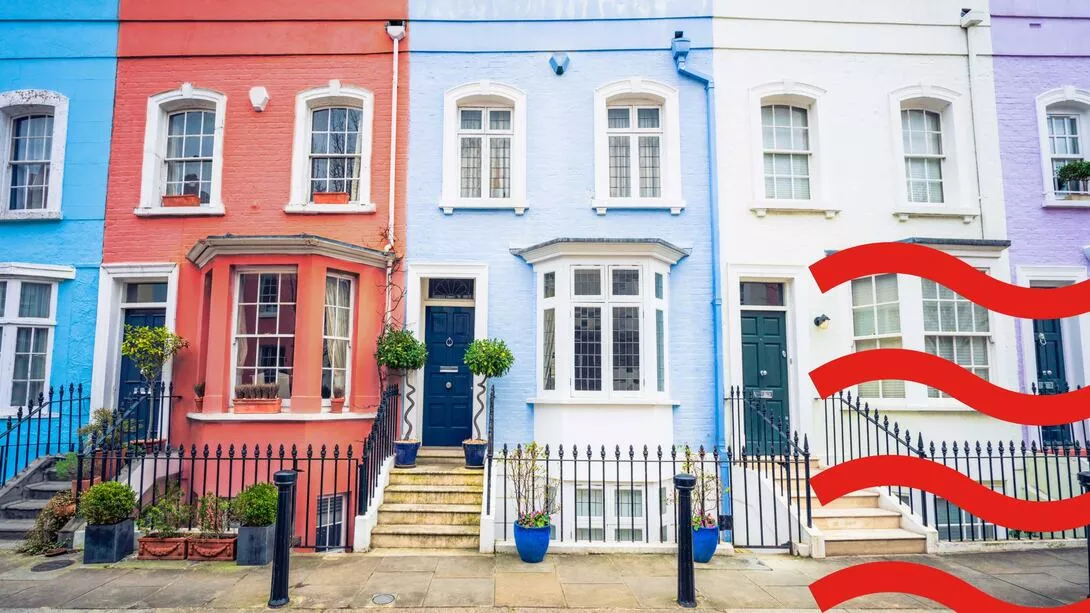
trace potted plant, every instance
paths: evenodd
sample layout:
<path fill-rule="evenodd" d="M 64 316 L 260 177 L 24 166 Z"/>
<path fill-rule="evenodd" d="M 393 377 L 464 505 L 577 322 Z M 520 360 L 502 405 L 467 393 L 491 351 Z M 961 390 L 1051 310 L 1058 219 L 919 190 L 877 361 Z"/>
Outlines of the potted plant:
<path fill-rule="evenodd" d="M 193 387 L 194 395 L 194 406 L 197 413 L 203 412 L 203 404 L 206 385 L 204 381 L 196 383 Z"/>
<path fill-rule="evenodd" d="M 390 375 L 403 376 L 409 372 L 420 369 L 425 365 L 428 354 L 425 344 L 414 337 L 411 331 L 404 329 L 397 329 L 391 326 L 386 328 L 377 341 L 375 357 L 380 367 L 385 367 Z M 412 437 L 412 425 L 409 417 L 415 405 L 413 398 L 414 389 L 406 379 L 408 405 L 402 413 L 403 425 L 401 438 L 395 441 L 395 467 L 413 467 L 416 463 L 416 457 L 421 441 Z"/>
<path fill-rule="evenodd" d="M 510 455 L 506 459 L 516 505 L 517 517 L 514 526 L 514 533 L 516 548 L 521 560 L 528 563 L 537 563 L 543 560 L 549 546 L 551 530 L 551 515 L 560 511 L 553 494 L 558 486 L 546 478 L 545 462 L 543 450 L 534 441 L 524 447 L 520 446 Z"/>
<path fill-rule="evenodd" d="M 502 339 L 474 339 L 467 348 L 464 357 L 464 362 L 475 376 L 482 377 L 477 398 L 479 409 L 473 417 L 474 438 L 465 440 L 462 444 L 467 468 L 483 468 L 487 443 L 481 436 L 479 418 L 485 409 L 483 396 L 489 379 L 504 376 L 514 364 L 514 356 Z"/>
<path fill-rule="evenodd" d="M 312 194 L 313 204 L 348 204 L 350 200 L 350 195 L 346 192 L 315 192 Z"/>
<path fill-rule="evenodd" d="M 271 414 L 280 413 L 282 406 L 282 400 L 279 395 L 279 385 L 275 383 L 264 383 L 260 384 L 240 385 L 235 386 L 234 413 L 239 414 Z"/>
<path fill-rule="evenodd" d="M 330 396 L 331 410 L 334 413 L 338 413 L 343 412 L 345 401 L 344 390 L 341 388 L 334 388 Z"/>
<path fill-rule="evenodd" d="M 122 450 L 126 448 L 132 440 L 136 429 L 136 421 L 130 418 L 124 418 L 116 411 L 101 406 L 93 411 L 87 424 L 76 431 L 79 435 L 86 438 L 88 451 L 85 455 L 83 463 L 85 477 L 80 481 L 79 490 L 85 491 L 94 484 L 104 479 L 110 479 L 115 476 L 121 462 Z"/>
<path fill-rule="evenodd" d="M 235 559 L 237 535 L 228 533 L 230 517 L 230 501 L 214 494 L 206 494 L 198 500 L 196 513 L 199 534 L 187 540 L 187 559 L 197 561 L 226 561 Z"/>
<path fill-rule="evenodd" d="M 1090 177 L 1090 161 L 1084 160 L 1075 160 L 1067 163 L 1057 171 L 1057 180 L 1061 187 L 1066 187 L 1067 193 L 1065 195 L 1068 199 L 1081 200 L 1090 199 L 1090 195 L 1088 187 L 1086 183 Z"/>
<path fill-rule="evenodd" d="M 146 508 L 137 520 L 137 525 L 143 534 L 138 540 L 138 559 L 181 560 L 186 558 L 186 540 L 181 534 L 181 527 L 189 521 L 191 510 L 189 506 L 184 503 L 182 491 L 176 486 L 167 490 L 155 504 Z"/>
<path fill-rule="evenodd" d="M 178 194 L 176 195 L 163 195 L 161 201 L 163 207 L 183 207 L 200 206 L 200 196 L 197 194 Z"/>
<path fill-rule="evenodd" d="M 714 468 L 707 470 L 703 459 L 693 454 L 687 446 L 681 470 L 695 477 L 696 482 L 692 495 L 692 510 L 691 525 L 693 532 L 693 558 L 695 562 L 705 563 L 710 562 L 717 549 L 720 534 L 717 519 L 714 514 L 718 498 L 722 490 L 717 485 L 717 479 Z"/>
<path fill-rule="evenodd" d="M 128 485 L 112 481 L 95 484 L 83 493 L 79 501 L 79 513 L 86 521 L 84 549 L 84 564 L 105 563 L 116 563 L 133 552 L 134 538 L 134 528 L 132 516 L 136 503 L 136 494 Z"/>
<path fill-rule="evenodd" d="M 264 565 L 269 563 L 274 545 L 274 526 L 276 519 L 278 495 L 277 487 L 269 483 L 256 483 L 241 491 L 231 503 L 231 515 L 239 524 L 237 543 L 237 565 Z"/>

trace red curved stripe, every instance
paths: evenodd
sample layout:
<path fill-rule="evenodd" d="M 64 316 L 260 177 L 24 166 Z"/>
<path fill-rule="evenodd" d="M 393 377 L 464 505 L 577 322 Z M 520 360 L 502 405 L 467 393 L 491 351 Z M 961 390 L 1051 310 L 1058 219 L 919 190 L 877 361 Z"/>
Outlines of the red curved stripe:
<path fill-rule="evenodd" d="M 1074 497 L 1051 501 L 1032 501 L 1013 498 L 983 486 L 954 469 L 929 459 L 908 456 L 880 455 L 855 459 L 820 472 L 811 478 L 811 485 L 822 504 L 826 504 L 848 493 L 875 486 L 899 486 L 925 490 L 950 501 L 975 516 L 1007 528 L 1033 532 L 1063 531 L 1082 527 L 1090 522 L 1090 494 L 1081 494 Z"/>
<path fill-rule="evenodd" d="M 1059 288 L 1030 288 L 1011 285 L 982 273 L 967 263 L 942 251 L 922 245 L 903 243 L 872 243 L 849 248 L 825 257 L 810 266 L 811 273 L 823 293 L 852 279 L 878 274 L 901 273 L 930 279 L 947 287 L 973 302 L 994 311 L 1021 318 L 1061 318 L 1074 316 L 1090 311 L 1090 280 Z"/>
<path fill-rule="evenodd" d="M 888 561 L 866 563 L 842 569 L 818 580 L 810 585 L 810 591 L 821 610 L 826 611 L 854 598 L 878 593 L 891 592 L 905 593 L 927 598 L 958 612 L 1023 613 L 1090 613 L 1090 599 L 1055 607 L 1033 607 L 1011 604 L 991 596 L 959 578 L 936 568 L 913 563 Z"/>
<path fill-rule="evenodd" d="M 812 370 L 809 374 L 820 395 L 826 397 L 863 382 L 890 379 L 906 380 L 924 384 L 940 389 L 980 412 L 999 419 L 1017 424 L 1042 426 L 1068 424 L 1090 417 L 1090 387 L 1062 394 L 1050 395 L 1032 395 L 1019 393 L 999 387 L 977 376 L 953 362 L 931 354 L 907 349 L 873 349 L 845 355 Z"/>

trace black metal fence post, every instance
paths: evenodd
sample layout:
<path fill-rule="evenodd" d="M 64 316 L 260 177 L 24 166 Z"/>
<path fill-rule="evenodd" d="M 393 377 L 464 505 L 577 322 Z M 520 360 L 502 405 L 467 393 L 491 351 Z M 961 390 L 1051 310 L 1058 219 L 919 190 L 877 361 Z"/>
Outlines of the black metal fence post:
<path fill-rule="evenodd" d="M 285 470 L 274 473 L 274 482 L 278 488 L 278 498 L 277 517 L 275 527 L 275 541 L 272 572 L 272 581 L 268 606 L 273 609 L 289 604 L 288 585 L 289 587 L 290 552 L 293 529 L 292 512 L 294 508 L 295 488 L 297 473 L 291 470 Z"/>
<path fill-rule="evenodd" d="M 692 491 L 695 487 L 696 479 L 693 475 L 685 474 L 679 474 L 674 477 L 674 483 L 677 494 L 677 543 L 678 577 L 677 602 L 681 607 L 692 608 L 696 606 L 695 589 L 695 580 L 691 522 L 692 524 Z"/>
<path fill-rule="evenodd" d="M 1078 472 L 1078 480 L 1085 494 L 1086 493 L 1090 493 L 1090 471 Z M 1088 576 L 1090 576 L 1090 525 L 1086 525 L 1084 532 L 1084 536 L 1087 538 Z M 1088 593 L 1088 599 L 1090 599 L 1090 593 Z"/>

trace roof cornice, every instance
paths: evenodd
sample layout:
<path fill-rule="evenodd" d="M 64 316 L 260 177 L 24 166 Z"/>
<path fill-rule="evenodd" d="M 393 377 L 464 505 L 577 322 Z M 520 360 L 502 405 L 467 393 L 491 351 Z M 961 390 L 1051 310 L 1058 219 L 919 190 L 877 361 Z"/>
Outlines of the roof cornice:
<path fill-rule="evenodd" d="M 217 256 L 253 255 L 320 255 L 344 261 L 377 267 L 384 267 L 392 254 L 386 252 L 310 234 L 242 236 L 228 234 L 219 236 L 210 236 L 197 242 L 187 253 L 187 259 L 201 269 Z"/>
<path fill-rule="evenodd" d="M 679 247 L 665 240 L 652 238 L 610 239 L 575 238 L 557 238 L 525 248 L 512 248 L 511 252 L 531 265 L 559 257 L 578 256 L 651 257 L 672 265 L 691 254 L 691 249 Z"/>

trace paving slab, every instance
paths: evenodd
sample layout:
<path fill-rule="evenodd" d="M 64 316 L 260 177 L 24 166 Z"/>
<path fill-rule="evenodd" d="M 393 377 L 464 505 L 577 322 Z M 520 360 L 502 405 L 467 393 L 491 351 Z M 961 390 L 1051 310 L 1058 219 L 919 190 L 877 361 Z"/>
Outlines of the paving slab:
<path fill-rule="evenodd" d="M 496 563 L 494 558 L 490 556 L 472 557 L 449 557 L 440 559 L 435 569 L 435 578 L 491 578 L 495 570 Z"/>
<path fill-rule="evenodd" d="M 122 586 L 148 586 L 163 587 L 185 576 L 186 571 L 172 570 L 160 570 L 141 569 L 129 571 L 114 579 L 113 583 Z"/>
<path fill-rule="evenodd" d="M 409 556 L 392 556 L 382 558 L 376 570 L 384 572 L 400 572 L 404 571 L 423 572 L 434 572 L 442 558 L 434 556 L 411 557 Z"/>
<path fill-rule="evenodd" d="M 87 578 L 85 573 L 68 573 L 64 580 L 53 583 L 34 582 L 39 585 L 18 592 L 4 598 L 2 605 L 7 608 L 58 608 L 72 600 L 97 588 L 110 580 L 100 581 L 95 578 Z"/>
<path fill-rule="evenodd" d="M 637 608 L 639 604 L 630 588 L 622 582 L 616 583 L 563 583 L 562 588 L 565 601 L 568 607 L 578 608 L 629 609 Z"/>
<path fill-rule="evenodd" d="M 615 554 L 610 556 L 614 564 L 623 576 L 664 577 L 676 577 L 677 569 L 677 557 L 664 555 L 623 555 Z"/>
<path fill-rule="evenodd" d="M 429 607 L 463 606 L 467 607 L 492 606 L 495 599 L 495 585 L 493 578 L 447 578 L 433 577 L 422 605 Z"/>
<path fill-rule="evenodd" d="M 269 600 L 271 585 L 271 577 L 269 573 L 251 573 L 241 579 L 227 590 L 215 597 L 208 606 L 212 608 L 247 608 L 264 607 Z"/>
<path fill-rule="evenodd" d="M 496 572 L 495 577 L 495 602 L 496 606 L 521 607 L 563 607 L 565 603 L 560 581 L 555 574 L 516 572 Z"/>
<path fill-rule="evenodd" d="M 240 580 L 240 576 L 221 576 L 210 573 L 202 573 L 199 577 L 188 575 L 182 580 L 175 581 L 151 594 L 146 598 L 138 602 L 133 606 L 140 607 L 160 608 L 181 607 L 203 607 L 231 587 Z"/>
<path fill-rule="evenodd" d="M 557 574 L 562 583 L 592 583 L 596 584 L 609 583 L 622 583 L 622 576 L 620 571 L 614 563 L 611 556 L 603 555 L 567 555 L 565 556 L 556 556 L 554 562 L 556 566 Z"/>
<path fill-rule="evenodd" d="M 62 605 L 67 608 L 86 609 L 110 609 L 127 608 L 146 599 L 162 587 L 156 586 L 118 585 L 114 582 L 110 582 L 77 597 Z"/>
<path fill-rule="evenodd" d="M 290 590 L 289 596 L 293 605 L 299 608 L 334 609 L 341 609 L 351 607 L 361 589 L 358 583 L 336 585 L 313 585 L 309 584 Z M 268 597 L 266 592 L 266 602 Z"/>
<path fill-rule="evenodd" d="M 355 607 L 371 607 L 376 606 L 371 601 L 373 595 L 382 593 L 387 594 L 393 594 L 396 598 L 392 606 L 399 607 L 421 607 L 433 577 L 432 572 L 419 572 L 409 571 L 387 572 L 379 570 L 373 573 L 357 594 L 352 604 Z"/>
<path fill-rule="evenodd" d="M 555 573 L 556 567 L 554 558 L 559 556 L 548 556 L 542 562 L 536 563 L 526 563 L 520 560 L 517 555 L 511 554 L 498 554 L 495 558 L 495 569 L 497 573 L 502 572 L 506 573 L 511 572 L 542 573 Z"/>
<path fill-rule="evenodd" d="M 626 576 L 623 580 L 625 584 L 634 595 L 640 607 L 645 608 L 676 608 L 677 588 L 677 580 L 671 577 Z"/>

